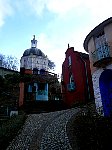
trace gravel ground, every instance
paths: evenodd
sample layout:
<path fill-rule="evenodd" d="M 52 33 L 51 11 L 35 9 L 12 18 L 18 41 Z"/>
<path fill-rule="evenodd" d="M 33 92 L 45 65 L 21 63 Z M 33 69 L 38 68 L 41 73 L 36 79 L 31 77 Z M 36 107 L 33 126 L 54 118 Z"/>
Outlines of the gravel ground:
<path fill-rule="evenodd" d="M 10 144 L 8 148 L 5 150 L 72 150 L 66 131 L 66 126 L 71 117 L 75 115 L 80 110 L 78 109 L 74 109 L 75 108 L 71 109 L 53 112 L 48 113 L 34 114 L 29 115 L 26 121 L 22 131 Z M 77 150 L 77 146 L 76 149 Z"/>

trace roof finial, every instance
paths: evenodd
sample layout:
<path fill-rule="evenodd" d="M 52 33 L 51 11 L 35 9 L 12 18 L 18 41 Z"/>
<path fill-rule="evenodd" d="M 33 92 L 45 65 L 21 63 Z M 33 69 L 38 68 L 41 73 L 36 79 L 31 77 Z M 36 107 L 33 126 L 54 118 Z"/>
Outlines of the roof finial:
<path fill-rule="evenodd" d="M 34 48 L 32 47 L 36 48 L 37 46 L 37 40 L 35 40 L 35 35 L 33 35 L 33 40 L 31 40 L 31 47 Z"/>
<path fill-rule="evenodd" d="M 35 40 L 35 35 L 32 36 L 34 37 L 33 40 Z"/>
<path fill-rule="evenodd" d="M 68 44 L 68 49 L 69 47 L 69 42 Z"/>

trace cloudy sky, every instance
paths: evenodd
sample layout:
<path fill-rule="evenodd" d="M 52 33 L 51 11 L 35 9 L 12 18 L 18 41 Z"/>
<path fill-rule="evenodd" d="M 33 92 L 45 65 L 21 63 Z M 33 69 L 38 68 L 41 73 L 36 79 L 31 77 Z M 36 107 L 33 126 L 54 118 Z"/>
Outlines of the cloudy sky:
<path fill-rule="evenodd" d="M 111 16 L 112 12 L 112 0 L 93 0 L 95 1 L 87 0 L 0 0 L 0 53 L 5 55 L 9 55 L 16 56 L 20 60 L 21 57 L 25 49 L 32 47 L 30 41 L 33 37 L 34 34 L 38 42 L 37 47 L 41 49 L 51 60 L 55 62 L 56 65 L 55 72 L 61 74 L 61 69 L 62 63 L 65 58 L 65 52 L 67 48 L 68 42 L 70 46 L 74 47 L 76 51 L 85 52 L 83 46 L 84 39 L 91 30 L 100 23 Z"/>

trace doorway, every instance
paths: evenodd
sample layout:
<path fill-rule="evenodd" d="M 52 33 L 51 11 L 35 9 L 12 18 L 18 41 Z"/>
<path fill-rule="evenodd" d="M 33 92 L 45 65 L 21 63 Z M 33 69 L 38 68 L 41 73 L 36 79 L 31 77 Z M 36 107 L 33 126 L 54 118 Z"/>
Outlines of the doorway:
<path fill-rule="evenodd" d="M 99 84 L 101 96 L 103 108 L 104 114 L 104 116 L 111 116 L 112 114 L 112 70 L 108 69 L 104 71 L 103 71 L 99 79 Z"/>

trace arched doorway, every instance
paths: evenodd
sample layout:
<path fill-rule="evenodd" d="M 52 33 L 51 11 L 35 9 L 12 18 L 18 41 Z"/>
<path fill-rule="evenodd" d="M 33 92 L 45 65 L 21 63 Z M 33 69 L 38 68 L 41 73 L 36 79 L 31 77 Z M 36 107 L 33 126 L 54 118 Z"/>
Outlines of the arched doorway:
<path fill-rule="evenodd" d="M 99 79 L 100 92 L 101 94 L 102 101 L 104 113 L 104 116 L 108 116 L 112 115 L 112 70 L 108 69 L 104 71 L 103 71 Z"/>

